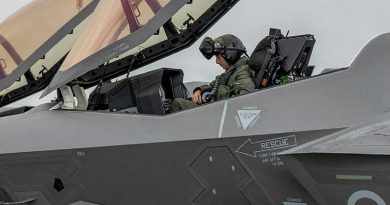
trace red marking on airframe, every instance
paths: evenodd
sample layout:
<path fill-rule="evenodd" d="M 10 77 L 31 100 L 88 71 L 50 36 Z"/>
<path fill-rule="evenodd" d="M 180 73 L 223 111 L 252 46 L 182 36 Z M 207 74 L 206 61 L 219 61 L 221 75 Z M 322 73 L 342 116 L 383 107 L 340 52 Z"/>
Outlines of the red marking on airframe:
<path fill-rule="evenodd" d="M 128 0 L 121 0 L 122 6 L 128 22 L 130 30 L 130 34 L 131 33 L 139 29 L 139 26 L 133 10 L 131 5 L 130 4 Z"/>
<path fill-rule="evenodd" d="M 3 79 L 5 76 L 5 70 L 4 70 L 7 66 L 4 59 L 0 59 L 0 79 Z"/>
<path fill-rule="evenodd" d="M 161 4 L 158 1 L 154 0 L 145 0 L 146 2 L 152 10 L 154 13 L 155 14 L 159 12 L 162 8 Z"/>
<path fill-rule="evenodd" d="M 77 0 L 77 3 L 76 8 L 80 10 L 81 9 L 83 8 L 83 0 Z"/>
<path fill-rule="evenodd" d="M 17 65 L 20 65 L 23 61 L 22 59 L 11 44 L 2 36 L 0 34 L 0 44 L 8 53 Z M 1 73 L 0 74 L 0 79 L 5 77 L 5 73 L 4 68 L 6 67 L 1 66 L 0 72 L 3 72 Z M 2 59 L 5 65 L 6 65 L 4 60 Z"/>

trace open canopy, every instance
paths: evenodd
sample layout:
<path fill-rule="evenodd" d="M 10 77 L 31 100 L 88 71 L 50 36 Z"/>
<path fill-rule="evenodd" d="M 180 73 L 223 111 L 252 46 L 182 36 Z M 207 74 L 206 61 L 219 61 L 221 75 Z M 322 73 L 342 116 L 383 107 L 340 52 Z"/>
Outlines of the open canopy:
<path fill-rule="evenodd" d="M 48 87 L 47 87 L 42 96 L 44 96 L 67 83 L 106 62 L 118 56 L 143 43 L 147 40 L 180 9 L 189 1 L 187 0 L 116 0 L 112 1 L 101 1 L 88 21 L 86 27 L 68 55 L 61 67 Z"/>
<path fill-rule="evenodd" d="M 74 0 L 70 1 L 56 0 L 35 0 L 15 13 L 4 21 L 0 26 L 0 92 L 14 84 L 14 87 L 27 82 L 26 76 L 21 76 L 32 68 L 35 63 L 41 59 L 44 59 L 46 54 L 62 39 L 67 35 L 89 15 L 97 5 L 98 1 L 86 0 Z M 52 56 L 51 61 L 56 62 L 61 58 L 70 50 L 63 47 L 56 50 L 62 50 L 57 57 Z M 42 67 L 35 71 L 35 75 L 31 72 L 27 78 L 33 79 L 39 78 L 38 74 L 42 69 Z M 66 44 L 70 47 L 73 43 L 68 41 Z M 55 55 L 56 51 L 51 53 Z"/>
<path fill-rule="evenodd" d="M 66 1 L 54 0 L 34 0 L 31 4 L 20 10 L 0 26 L 0 34 L 4 37 L 0 46 L 0 64 L 4 74 L 0 76 L 0 107 L 9 104 L 46 88 L 44 95 L 66 84 L 71 85 L 78 84 L 85 88 L 91 87 L 97 84 L 102 80 L 109 80 L 156 61 L 190 46 L 240 0 L 223 1 L 215 0 L 202 1 L 174 0 L 73 0 Z M 69 14 L 68 9 L 73 10 L 73 16 Z M 34 37 L 41 35 L 45 37 Z"/>

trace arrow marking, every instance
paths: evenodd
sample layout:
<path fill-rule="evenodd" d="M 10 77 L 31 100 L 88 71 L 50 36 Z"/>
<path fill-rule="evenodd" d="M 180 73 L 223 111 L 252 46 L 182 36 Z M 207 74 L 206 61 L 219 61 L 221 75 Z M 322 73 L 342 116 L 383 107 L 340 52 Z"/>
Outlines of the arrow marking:
<path fill-rule="evenodd" d="M 274 150 L 287 148 L 290 147 L 297 146 L 296 136 L 295 135 L 291 135 L 291 136 L 276 138 L 254 142 L 249 138 L 249 139 L 245 141 L 242 145 L 240 145 L 236 151 L 236 152 L 249 156 L 257 158 L 256 157 L 256 153 L 257 153 Z"/>

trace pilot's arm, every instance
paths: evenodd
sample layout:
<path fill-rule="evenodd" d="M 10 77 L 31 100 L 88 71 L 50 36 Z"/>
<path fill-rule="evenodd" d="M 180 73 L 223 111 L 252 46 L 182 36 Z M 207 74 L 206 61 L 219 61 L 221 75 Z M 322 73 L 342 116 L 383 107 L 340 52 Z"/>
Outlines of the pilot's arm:
<path fill-rule="evenodd" d="M 193 94 L 192 100 L 194 103 L 201 104 L 202 102 L 202 94 L 205 92 L 210 92 L 212 89 L 214 85 L 215 81 L 215 80 L 213 81 L 207 85 L 203 85 L 194 89 Z"/>
<path fill-rule="evenodd" d="M 242 69 L 235 77 L 235 82 L 233 85 L 233 94 L 236 95 L 240 95 L 248 93 L 255 91 L 255 87 L 252 76 L 248 69 Z"/>

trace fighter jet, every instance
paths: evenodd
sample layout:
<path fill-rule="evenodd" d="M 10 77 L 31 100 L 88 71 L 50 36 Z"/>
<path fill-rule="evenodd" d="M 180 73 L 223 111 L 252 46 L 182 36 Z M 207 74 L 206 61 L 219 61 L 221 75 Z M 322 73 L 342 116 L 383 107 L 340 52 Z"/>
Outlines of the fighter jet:
<path fill-rule="evenodd" d="M 338 204 L 352 205 L 373 204 L 384 205 L 390 203 L 388 164 L 389 126 L 390 82 L 387 78 L 390 74 L 390 33 L 383 34 L 370 41 L 362 50 L 349 67 L 311 76 L 310 58 L 315 42 L 314 35 L 285 36 L 277 29 L 270 29 L 270 35 L 264 38 L 250 55 L 250 64 L 255 73 L 256 91 L 224 100 L 206 103 L 195 108 L 174 113 L 170 112 L 168 104 L 174 98 L 187 98 L 189 90 L 183 82 L 183 70 L 163 67 L 111 83 L 110 80 L 189 47 L 239 1 L 235 0 L 196 1 L 180 0 L 69 1 L 37 0 L 9 18 L 0 27 L 1 43 L 0 47 L 2 106 L 44 89 L 44 95 L 57 90 L 58 100 L 31 108 L 8 111 L 0 119 L 0 204 L 65 205 L 148 204 L 248 205 L 253 204 L 313 205 Z M 49 22 L 36 31 L 19 25 L 34 20 Z M 97 86 L 88 98 L 84 90 L 93 86 Z M 44 12 L 55 13 L 58 18 L 47 18 Z M 26 30 L 35 31 L 28 37 L 22 35 Z"/>

